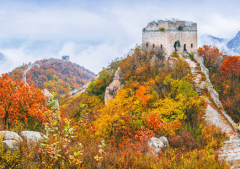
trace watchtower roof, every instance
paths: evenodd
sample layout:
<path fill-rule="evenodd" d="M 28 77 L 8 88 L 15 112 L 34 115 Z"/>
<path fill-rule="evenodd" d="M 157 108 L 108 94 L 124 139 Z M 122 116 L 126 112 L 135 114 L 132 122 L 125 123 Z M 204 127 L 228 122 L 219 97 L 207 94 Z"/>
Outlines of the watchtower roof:
<path fill-rule="evenodd" d="M 143 30 L 144 31 L 159 31 L 160 29 L 166 31 L 180 31 L 178 30 L 185 31 L 197 31 L 197 23 L 195 23 L 188 21 L 172 20 L 158 20 L 157 22 L 155 21 L 150 22 Z"/>

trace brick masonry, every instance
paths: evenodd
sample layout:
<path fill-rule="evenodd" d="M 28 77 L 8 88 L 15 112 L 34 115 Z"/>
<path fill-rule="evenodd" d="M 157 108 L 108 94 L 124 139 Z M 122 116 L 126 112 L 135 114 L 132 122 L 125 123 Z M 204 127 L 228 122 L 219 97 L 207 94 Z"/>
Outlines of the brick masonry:
<path fill-rule="evenodd" d="M 221 103 L 219 99 L 219 94 L 214 90 L 211 82 L 209 78 L 209 73 L 208 69 L 204 66 L 203 62 L 204 62 L 203 58 L 197 53 L 194 53 L 194 60 L 187 59 L 182 57 L 182 59 L 188 63 L 191 69 L 191 72 L 194 78 L 193 81 L 193 85 L 196 86 L 196 90 L 200 92 L 198 92 L 201 97 L 201 88 L 202 89 L 207 88 L 211 98 L 206 102 L 205 116 L 204 116 L 207 123 L 207 125 L 211 126 L 212 125 L 217 127 L 221 129 L 221 131 L 226 133 L 230 138 L 230 140 L 228 141 L 223 142 L 223 146 L 218 150 L 215 152 L 218 156 L 221 161 L 225 161 L 230 164 L 231 168 L 240 168 L 240 140 L 238 132 L 239 131 L 239 127 L 234 122 L 227 114 L 224 110 Z M 202 74 L 202 73 L 206 75 L 206 79 L 205 82 L 201 80 L 201 78 L 200 74 Z M 201 86 L 195 85 L 201 83 L 200 84 L 204 83 L 205 84 Z M 214 103 L 216 106 L 215 108 L 213 105 Z M 200 70 L 202 71 L 197 71 Z"/>
<path fill-rule="evenodd" d="M 198 24 L 185 21 L 179 21 L 175 22 L 169 21 L 162 21 L 160 20 L 157 24 L 155 21 L 151 22 L 143 29 L 142 34 L 142 45 L 143 49 L 163 48 L 161 49 L 163 49 L 166 55 L 170 55 L 174 52 L 184 52 L 184 45 L 187 52 L 197 52 L 197 25 Z M 179 41 L 180 45 L 181 46 L 176 49 L 174 46 L 175 42 L 176 42 Z M 165 30 L 158 30 L 162 28 Z"/>

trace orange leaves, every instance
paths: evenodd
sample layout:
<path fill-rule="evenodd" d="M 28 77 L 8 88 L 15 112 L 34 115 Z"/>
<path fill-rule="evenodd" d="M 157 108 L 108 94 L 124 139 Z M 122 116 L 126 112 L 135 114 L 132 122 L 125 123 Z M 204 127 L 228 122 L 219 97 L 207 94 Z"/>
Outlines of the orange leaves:
<path fill-rule="evenodd" d="M 239 76 L 240 74 L 240 57 L 238 56 L 231 56 L 227 58 L 229 59 L 228 60 L 224 60 L 220 68 L 219 69 L 222 74 L 226 77 L 227 76 L 232 76 L 230 77 L 234 78 L 234 76 Z"/>
<path fill-rule="evenodd" d="M 221 53 L 219 49 L 215 46 L 207 45 L 203 45 L 203 47 L 198 48 L 198 52 L 201 56 L 212 55 L 213 57 L 217 57 L 221 55 Z"/>
<path fill-rule="evenodd" d="M 137 99 L 143 107 L 144 110 L 148 104 L 149 104 L 150 100 L 152 97 L 152 95 L 150 93 L 150 87 L 148 86 L 143 86 L 141 85 L 136 91 L 136 95 Z"/>
<path fill-rule="evenodd" d="M 1 79 L 0 80 L 0 118 L 4 121 L 6 125 L 10 126 L 10 124 L 13 124 L 19 120 L 20 120 L 24 121 L 25 125 L 28 121 L 29 117 L 34 117 L 36 121 L 44 121 L 44 114 L 43 114 L 46 109 L 46 107 L 44 107 L 44 102 L 45 98 L 41 90 L 40 89 L 36 89 L 31 86 L 29 87 L 27 86 L 22 82 L 15 81 L 6 74 L 3 74 Z"/>
<path fill-rule="evenodd" d="M 219 67 L 221 64 L 221 59 L 218 59 L 219 56 L 224 54 L 226 53 L 220 52 L 220 50 L 215 46 L 207 45 L 203 45 L 203 47 L 198 48 L 198 53 L 204 58 L 205 66 L 207 66 L 209 68 L 210 66 L 215 67 Z"/>
<path fill-rule="evenodd" d="M 159 114 L 152 112 L 148 113 L 150 114 L 143 114 L 143 118 L 146 122 L 146 125 L 147 129 L 152 130 L 154 132 L 159 135 L 171 135 L 175 133 L 181 126 L 181 122 L 177 119 L 168 123 L 164 122 L 162 122 L 161 117 Z"/>
<path fill-rule="evenodd" d="M 161 129 L 165 127 L 165 124 L 161 122 L 161 116 L 158 114 L 150 112 L 149 114 L 143 114 L 143 119 L 147 120 L 146 121 L 146 125 L 147 123 L 148 128 L 154 131 L 159 131 L 157 130 Z"/>

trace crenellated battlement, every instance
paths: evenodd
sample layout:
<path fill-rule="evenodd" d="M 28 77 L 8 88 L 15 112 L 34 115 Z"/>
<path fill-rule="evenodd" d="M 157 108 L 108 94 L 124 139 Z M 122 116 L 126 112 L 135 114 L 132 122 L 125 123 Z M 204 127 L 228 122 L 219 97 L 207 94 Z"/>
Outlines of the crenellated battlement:
<path fill-rule="evenodd" d="M 143 30 L 144 31 L 197 31 L 197 23 L 195 23 L 187 21 L 174 21 L 166 20 L 168 21 L 160 20 L 157 22 L 153 21 L 149 23 L 148 24 Z"/>

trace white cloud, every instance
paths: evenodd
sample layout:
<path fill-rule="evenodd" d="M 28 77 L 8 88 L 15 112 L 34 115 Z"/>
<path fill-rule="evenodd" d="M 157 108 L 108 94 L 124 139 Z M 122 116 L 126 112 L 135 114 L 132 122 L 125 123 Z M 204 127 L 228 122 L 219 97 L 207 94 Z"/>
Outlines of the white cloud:
<path fill-rule="evenodd" d="M 169 1 L 164 0 L 156 1 L 155 0 L 149 1 L 138 0 L 128 1 L 95 1 L 91 0 L 87 1 L 83 0 L 79 1 L 75 0 L 63 1 L 49 1 L 45 0 L 41 1 L 35 1 L 25 0 L 13 1 L 10 0 L 6 1 L 0 1 L 1 10 L 0 11 L 0 43 L 0 53 L 2 53 L 9 59 L 0 66 L 0 73 L 12 70 L 14 67 L 30 61 L 33 62 L 38 59 L 54 57 L 59 58 L 63 55 L 69 55 L 71 60 L 97 73 L 99 71 L 115 58 L 121 56 L 137 43 L 141 44 L 142 29 L 147 23 L 157 19 L 174 18 L 196 22 L 198 23 L 198 31 L 199 37 L 204 34 L 208 34 L 222 38 L 232 38 L 240 29 L 240 15 L 238 7 L 240 3 L 236 0 L 230 0 L 226 2 L 225 0 L 211 1 L 204 0 L 200 1 L 193 1 L 187 0 L 179 1 L 175 0 Z M 21 44 L 16 47 L 14 39 L 21 39 Z M 8 46 L 3 44 L 9 40 Z"/>
<path fill-rule="evenodd" d="M 134 44 L 130 45 L 129 47 L 125 47 L 120 44 L 111 44 L 105 43 L 96 45 L 86 44 L 78 44 L 72 41 L 64 43 L 59 49 L 58 52 L 52 52 L 51 48 L 58 48 L 58 46 L 51 46 L 45 50 L 36 52 L 28 49 L 28 48 L 31 43 L 26 42 L 20 48 L 2 49 L 0 51 L 7 57 L 7 61 L 0 63 L 0 73 L 3 73 L 11 71 L 16 67 L 20 66 L 24 63 L 33 62 L 40 59 L 55 58 L 61 59 L 61 56 L 65 55 L 69 55 L 71 61 L 87 68 L 96 73 L 98 73 L 102 68 L 107 66 L 111 61 L 117 57 L 121 57 L 129 51 L 130 47 L 134 48 Z"/>

